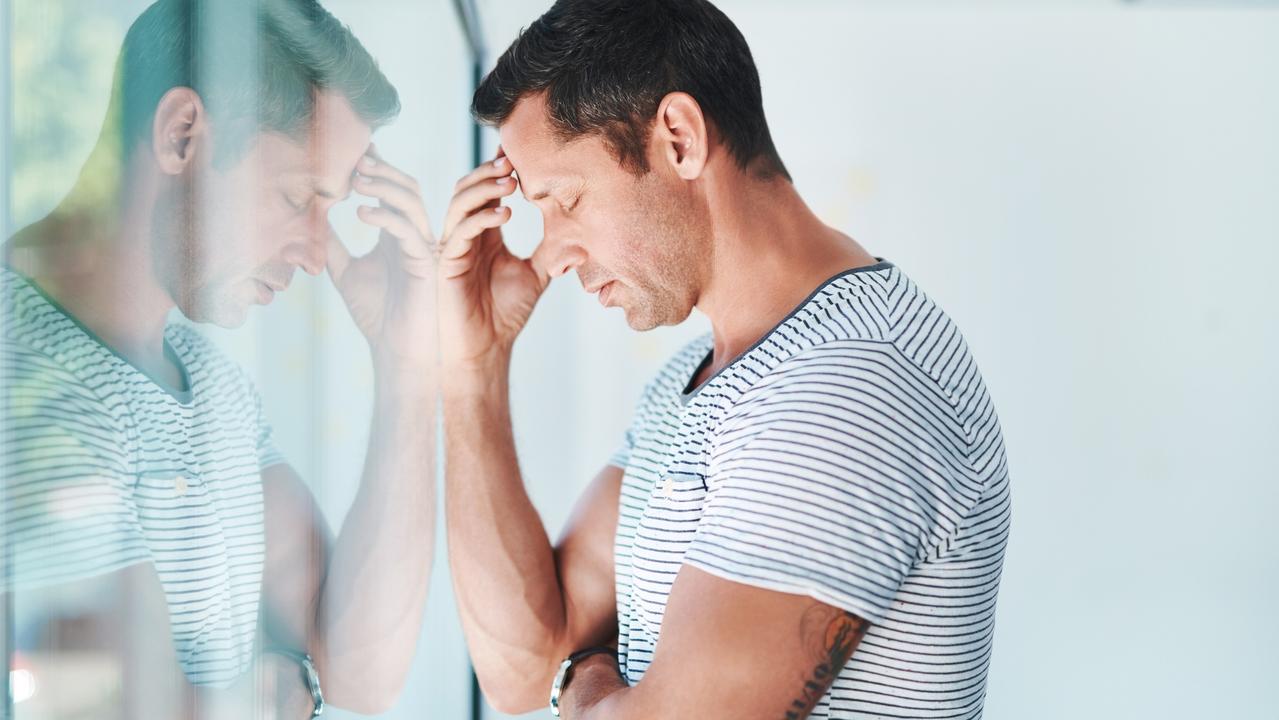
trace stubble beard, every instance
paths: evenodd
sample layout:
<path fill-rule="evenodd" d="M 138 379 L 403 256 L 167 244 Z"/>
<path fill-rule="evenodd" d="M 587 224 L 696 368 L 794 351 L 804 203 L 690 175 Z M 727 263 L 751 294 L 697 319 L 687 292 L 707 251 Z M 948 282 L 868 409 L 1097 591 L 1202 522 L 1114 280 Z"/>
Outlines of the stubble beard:
<path fill-rule="evenodd" d="M 627 288 L 628 302 L 624 307 L 628 324 L 632 329 L 643 332 L 660 326 L 677 325 L 687 319 L 696 303 L 702 269 L 708 267 L 712 249 L 711 230 L 692 205 L 679 195 L 663 198 L 652 192 L 643 192 L 637 215 L 630 224 L 629 235 L 633 240 L 627 256 L 635 260 L 631 275 L 635 279 L 632 287 Z"/>
<path fill-rule="evenodd" d="M 151 240 L 153 271 L 177 307 L 187 319 L 199 323 L 210 323 L 227 329 L 243 325 L 248 309 L 241 307 L 229 297 L 230 288 L 222 288 L 220 284 L 205 281 L 203 269 L 210 264 L 207 254 L 208 234 L 200 219 L 203 214 L 197 206 L 200 201 L 199 193 L 187 182 L 174 189 L 172 195 L 157 205 L 152 225 L 153 233 Z"/>

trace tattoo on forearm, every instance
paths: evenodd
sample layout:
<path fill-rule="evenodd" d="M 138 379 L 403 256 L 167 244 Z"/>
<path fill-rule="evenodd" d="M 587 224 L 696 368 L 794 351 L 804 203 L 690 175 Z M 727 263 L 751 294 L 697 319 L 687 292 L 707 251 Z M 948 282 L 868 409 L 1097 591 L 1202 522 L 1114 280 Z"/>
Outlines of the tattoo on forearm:
<path fill-rule="evenodd" d="M 784 720 L 802 720 L 808 716 L 821 699 L 830 685 L 846 663 L 868 628 L 867 623 L 851 613 L 818 603 L 805 612 L 800 622 L 801 641 L 806 648 L 812 648 L 815 656 L 815 666 L 805 681 L 800 693 L 791 703 L 784 716 Z"/>

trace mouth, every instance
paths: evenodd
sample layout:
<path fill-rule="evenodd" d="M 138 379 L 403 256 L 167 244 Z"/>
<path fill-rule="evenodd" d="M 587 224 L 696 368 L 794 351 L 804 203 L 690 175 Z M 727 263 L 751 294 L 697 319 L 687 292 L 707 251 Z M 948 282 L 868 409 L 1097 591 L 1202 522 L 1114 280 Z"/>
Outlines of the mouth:
<path fill-rule="evenodd" d="M 605 307 L 608 307 L 608 301 L 615 281 L 610 281 L 598 287 L 593 294 L 597 294 L 597 298 L 600 304 Z"/>
<path fill-rule="evenodd" d="M 277 292 L 283 290 L 284 286 L 269 284 L 259 280 L 254 281 L 257 291 L 257 299 L 260 304 L 265 305 L 270 303 Z"/>

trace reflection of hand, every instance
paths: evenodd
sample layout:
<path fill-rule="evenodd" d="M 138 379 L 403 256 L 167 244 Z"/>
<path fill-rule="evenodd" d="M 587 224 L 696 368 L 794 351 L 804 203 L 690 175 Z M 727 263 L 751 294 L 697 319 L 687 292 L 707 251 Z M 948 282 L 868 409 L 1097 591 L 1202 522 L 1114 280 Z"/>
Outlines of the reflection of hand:
<path fill-rule="evenodd" d="M 420 368 L 435 355 L 434 331 L 436 261 L 434 255 L 434 242 L 417 181 L 383 160 L 371 145 L 368 153 L 359 161 L 353 187 L 356 192 L 379 200 L 379 207 L 361 206 L 356 213 L 363 222 L 381 229 L 378 245 L 364 257 L 353 258 L 333 232 L 329 235 L 328 271 L 357 325 L 371 345 L 376 359 L 389 361 L 400 367 Z"/>
<path fill-rule="evenodd" d="M 499 227 L 509 220 L 510 209 L 500 205 L 500 199 L 514 192 L 516 184 L 509 161 L 499 149 L 496 159 L 477 168 L 458 182 L 445 220 L 440 263 L 440 308 L 444 363 L 452 370 L 470 370 L 496 361 L 500 363 L 508 356 L 515 339 L 528 320 L 534 306 L 549 282 L 548 274 L 531 260 L 518 258 L 506 248 Z"/>

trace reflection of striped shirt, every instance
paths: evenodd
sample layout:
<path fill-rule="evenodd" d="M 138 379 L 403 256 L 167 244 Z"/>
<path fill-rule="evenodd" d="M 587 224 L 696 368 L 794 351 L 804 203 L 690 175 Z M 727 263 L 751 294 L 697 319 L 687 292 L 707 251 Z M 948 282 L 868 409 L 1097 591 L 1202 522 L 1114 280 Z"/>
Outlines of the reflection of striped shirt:
<path fill-rule="evenodd" d="M 3 303 L 2 386 L 5 398 L 1 465 L 4 475 L 4 556 L 0 558 L 0 586 L 21 598 L 23 591 L 104 575 L 142 561 L 153 563 L 165 594 L 177 655 L 188 678 L 199 685 L 226 685 L 249 667 L 255 638 L 264 556 L 263 503 L 260 469 L 283 459 L 274 451 L 255 390 L 247 375 L 192 329 L 174 324 L 165 329 L 166 350 L 184 371 L 185 388 L 166 388 L 122 359 L 24 278 L 9 269 L 0 269 L 0 299 Z"/>
<path fill-rule="evenodd" d="M 687 387 L 709 356 L 710 338 L 698 340 L 676 356 L 648 387 L 615 464 L 626 469 L 615 552 L 621 662 L 629 681 L 639 682 L 652 658 L 672 582 L 683 563 L 734 581 L 781 592 L 807 595 L 870 620 L 872 628 L 811 716 L 817 718 L 972 718 L 981 716 L 991 649 L 996 593 L 1010 521 L 1008 476 L 998 418 L 957 326 L 895 266 L 882 262 L 833 277 L 755 346 L 697 389 Z"/>

